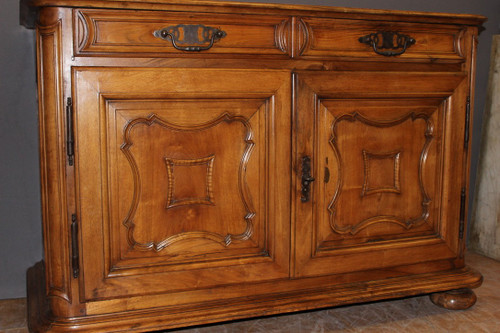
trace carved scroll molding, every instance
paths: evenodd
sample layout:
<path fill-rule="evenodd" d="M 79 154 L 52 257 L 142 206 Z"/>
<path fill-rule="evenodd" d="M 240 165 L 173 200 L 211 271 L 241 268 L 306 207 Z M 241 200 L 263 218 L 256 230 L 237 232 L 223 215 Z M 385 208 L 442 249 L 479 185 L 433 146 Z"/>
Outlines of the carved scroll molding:
<path fill-rule="evenodd" d="M 154 251 L 158 252 L 175 243 L 183 240 L 192 239 L 206 239 L 220 244 L 226 247 L 235 241 L 242 241 L 250 239 L 253 233 L 253 219 L 256 215 L 252 202 L 251 197 L 246 180 L 246 169 L 253 149 L 255 145 L 253 138 L 253 132 L 250 124 L 247 119 L 241 116 L 235 116 L 228 113 L 224 113 L 214 120 L 206 123 L 192 126 L 181 126 L 170 123 L 153 114 L 146 118 L 137 118 L 129 122 L 124 129 L 124 142 L 121 147 L 121 150 L 125 155 L 130 165 L 133 175 L 134 191 L 132 203 L 127 216 L 122 224 L 127 228 L 127 239 L 130 246 L 134 249 L 144 251 Z M 246 130 L 246 134 L 244 140 L 246 146 L 240 161 L 238 176 L 238 186 L 241 198 L 246 211 L 244 218 L 245 224 L 245 230 L 240 234 L 230 234 L 222 235 L 217 233 L 205 231 L 194 231 L 177 234 L 168 237 L 159 242 L 150 241 L 145 243 L 141 243 L 136 240 L 134 236 L 134 230 L 135 226 L 134 219 L 139 203 L 141 192 L 141 181 L 137 163 L 130 149 L 133 145 L 132 136 L 131 138 L 132 130 L 135 126 L 151 126 L 155 124 L 169 130 L 178 131 L 202 131 L 216 126 L 224 122 L 229 123 L 237 121 L 242 123 Z M 199 159 L 208 161 L 213 157 L 208 157 L 205 159 Z M 185 163 L 193 163 L 193 159 L 191 161 Z"/>
<path fill-rule="evenodd" d="M 421 113 L 417 114 L 413 112 L 406 115 L 398 119 L 390 121 L 377 121 L 369 119 L 354 111 L 354 113 L 342 115 L 333 121 L 332 126 L 332 133 L 329 143 L 336 157 L 337 161 L 339 161 L 337 187 L 328 207 L 330 226 L 335 233 L 342 234 L 349 234 L 354 235 L 374 224 L 383 223 L 393 223 L 399 225 L 407 230 L 424 222 L 429 218 L 429 206 L 431 201 L 425 189 L 423 181 L 423 170 L 427 157 L 430 145 L 433 139 L 434 127 L 429 115 Z M 342 157 L 338 145 L 337 127 L 340 122 L 345 121 L 353 122 L 358 121 L 368 126 L 383 128 L 387 128 L 396 126 L 408 120 L 415 121 L 420 119 L 426 122 L 426 129 L 424 133 L 425 141 L 420 155 L 418 171 L 419 183 L 419 187 L 422 198 L 421 204 L 422 210 L 420 215 L 416 217 L 407 219 L 391 215 L 375 216 L 347 226 L 342 226 L 338 224 L 336 215 L 338 199 L 342 192 L 343 180 L 343 173 Z M 381 154 L 380 157 L 388 158 L 390 154 Z M 394 158 L 398 157 L 398 153 L 393 153 Z"/>
<path fill-rule="evenodd" d="M 308 25 L 300 18 L 292 17 L 276 25 L 275 31 L 275 42 L 277 47 L 284 53 L 288 54 L 292 58 L 299 56 L 304 52 L 309 42 L 309 37 L 310 35 Z"/>

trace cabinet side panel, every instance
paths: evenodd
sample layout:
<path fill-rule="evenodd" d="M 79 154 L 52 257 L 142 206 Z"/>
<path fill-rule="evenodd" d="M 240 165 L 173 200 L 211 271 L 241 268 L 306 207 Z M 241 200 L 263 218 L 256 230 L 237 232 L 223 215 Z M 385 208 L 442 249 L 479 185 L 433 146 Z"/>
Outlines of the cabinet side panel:
<path fill-rule="evenodd" d="M 468 91 L 469 115 L 467 115 L 469 122 L 468 126 L 469 130 L 464 136 L 467 135 L 464 139 L 466 143 L 464 146 L 465 151 L 464 166 L 464 185 L 466 189 L 470 188 L 471 151 L 472 147 L 471 141 L 472 137 L 474 106 L 474 90 L 476 71 L 476 65 L 478 41 L 478 27 L 470 27 L 465 35 L 465 36 L 461 41 L 464 47 L 464 52 L 468 55 L 468 60 L 466 63 L 466 69 L 469 74 L 469 86 Z M 464 217 L 464 232 L 462 236 L 460 247 L 460 258 L 463 262 L 465 253 L 468 227 L 467 229 L 469 200 L 468 195 L 466 195 Z"/>
<path fill-rule="evenodd" d="M 62 86 L 60 73 L 62 69 L 61 52 L 61 21 L 59 20 L 49 25 L 39 25 L 37 32 L 39 96 L 40 155 L 41 187 L 45 258 L 46 263 L 47 293 L 49 297 L 57 297 L 69 302 L 71 298 L 69 290 L 70 280 L 67 268 L 69 264 L 67 226 L 65 222 L 66 213 L 64 154 L 63 148 L 64 132 L 63 106 L 61 100 L 61 92 Z"/>

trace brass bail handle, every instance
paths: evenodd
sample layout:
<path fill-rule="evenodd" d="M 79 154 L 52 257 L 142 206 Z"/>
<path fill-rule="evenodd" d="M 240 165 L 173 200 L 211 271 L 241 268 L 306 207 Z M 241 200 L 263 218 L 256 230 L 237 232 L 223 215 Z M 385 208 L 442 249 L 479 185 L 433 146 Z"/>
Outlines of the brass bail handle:
<path fill-rule="evenodd" d="M 208 50 L 213 46 L 215 42 L 223 38 L 227 35 L 226 32 L 216 28 L 210 27 L 200 24 L 178 24 L 180 25 L 166 27 L 154 32 L 155 37 L 165 40 L 170 40 L 174 48 L 178 50 L 185 51 L 196 52 Z"/>

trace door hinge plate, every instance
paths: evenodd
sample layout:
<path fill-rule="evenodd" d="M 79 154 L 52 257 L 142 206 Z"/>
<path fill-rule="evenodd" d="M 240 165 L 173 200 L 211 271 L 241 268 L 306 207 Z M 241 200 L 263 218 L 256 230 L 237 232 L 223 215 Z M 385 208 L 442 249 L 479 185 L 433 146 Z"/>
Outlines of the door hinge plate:
<path fill-rule="evenodd" d="M 459 239 L 463 239 L 464 235 L 465 221 L 465 213 L 466 193 L 466 189 L 463 187 L 461 190 L 460 207 L 460 211 L 459 230 Z"/>
<path fill-rule="evenodd" d="M 71 217 L 71 242 L 72 242 L 71 246 L 72 254 L 71 253 L 72 261 L 72 266 L 73 276 L 74 278 L 78 278 L 80 269 L 79 266 L 79 258 L 78 235 L 78 224 L 76 214 L 72 214 Z"/>
<path fill-rule="evenodd" d="M 469 145 L 470 129 L 470 96 L 467 96 L 466 103 L 466 117 L 465 121 L 464 140 L 464 147 L 467 151 Z"/>
<path fill-rule="evenodd" d="M 66 106 L 66 140 L 68 163 L 72 167 L 74 163 L 74 142 L 73 119 L 73 107 L 72 98 L 68 96 Z"/>

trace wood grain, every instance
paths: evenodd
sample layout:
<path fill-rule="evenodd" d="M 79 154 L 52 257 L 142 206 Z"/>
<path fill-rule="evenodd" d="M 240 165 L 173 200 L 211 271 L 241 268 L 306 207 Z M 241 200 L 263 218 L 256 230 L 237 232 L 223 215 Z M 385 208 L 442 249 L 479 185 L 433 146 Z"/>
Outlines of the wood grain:
<path fill-rule="evenodd" d="M 374 19 L 378 18 L 383 20 L 387 20 L 391 18 L 404 21 L 436 23 L 449 23 L 471 25 L 480 25 L 486 21 L 485 16 L 465 14 L 455 14 L 386 10 L 362 9 L 326 6 L 312 6 L 258 3 L 249 3 L 220 1 L 198 0 L 81 0 L 22 0 L 34 7 L 56 6 L 65 7 L 99 8 L 135 9 L 144 10 L 187 10 L 205 12 L 216 12 L 241 13 L 242 10 L 267 14 L 281 13 L 285 13 L 289 15 L 302 15 L 309 12 L 312 16 L 318 16 L 354 18 Z"/>
<path fill-rule="evenodd" d="M 478 287 L 483 277 L 464 266 L 463 259 L 466 197 L 460 202 L 468 187 L 469 151 L 467 132 L 467 100 L 473 101 L 475 43 L 481 16 L 350 9 L 342 8 L 196 1 L 143 0 L 87 1 L 34 0 L 29 3 L 39 11 L 38 46 L 41 175 L 45 260 L 29 271 L 30 329 L 35 332 L 93 331 L 98 332 L 155 330 L 360 302 Z M 222 29 L 228 34 L 204 52 L 177 51 L 170 42 L 154 37 L 153 31 L 178 24 L 201 24 Z M 380 29 L 398 30 L 418 40 L 403 55 L 394 57 L 379 56 L 357 38 Z M 310 201 L 302 201 L 302 162 L 306 155 L 311 161 Z M 74 164 L 66 156 L 70 125 L 74 132 Z M 71 256 L 77 251 L 80 273 L 74 277 Z"/>

